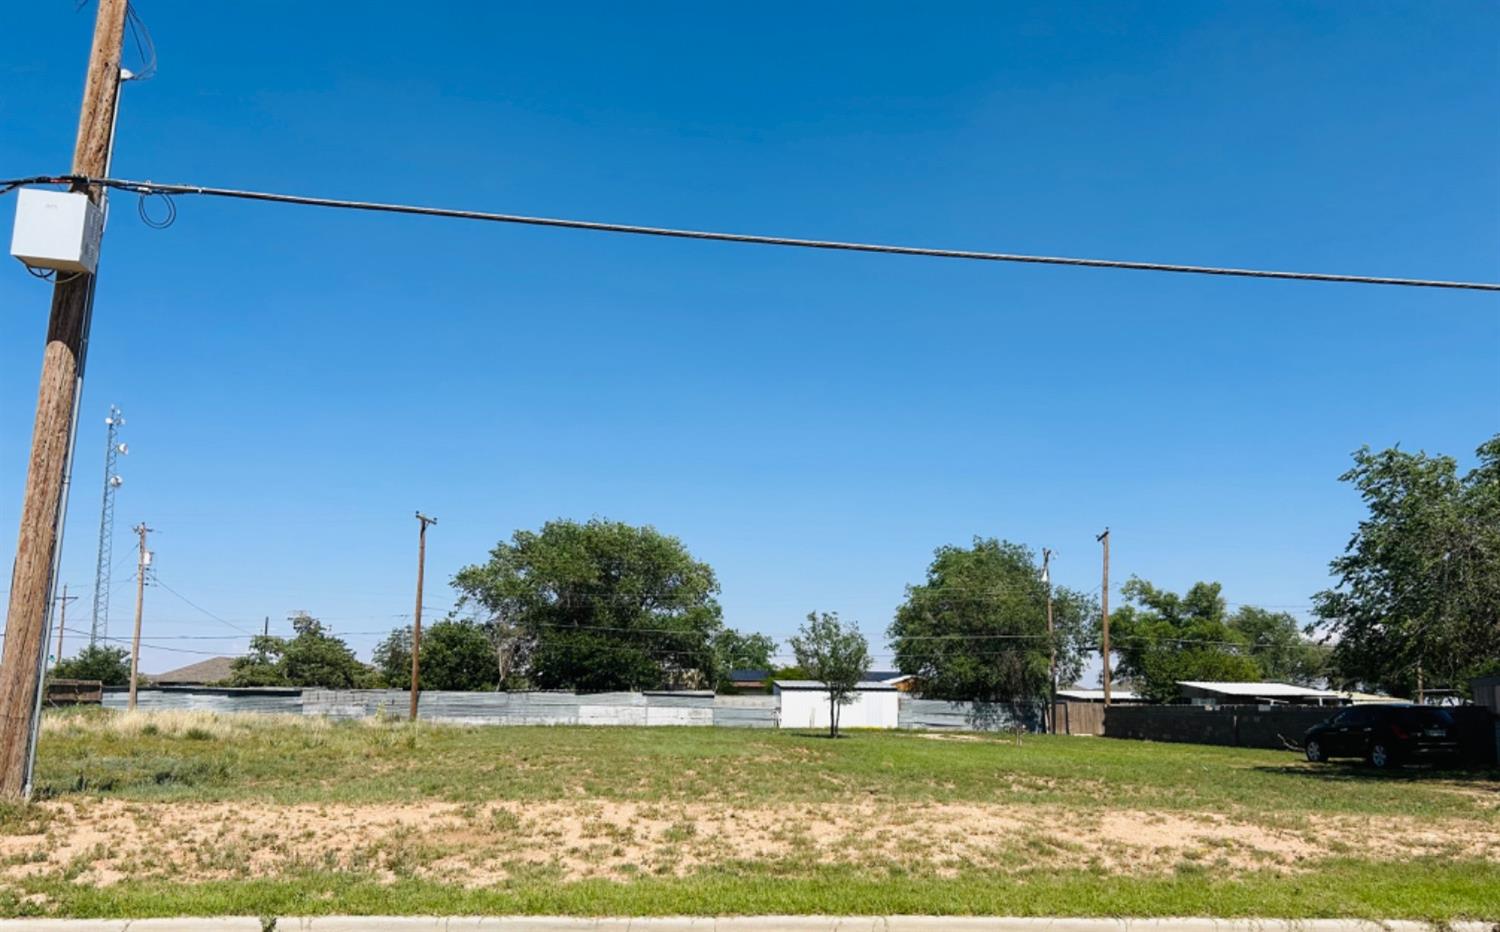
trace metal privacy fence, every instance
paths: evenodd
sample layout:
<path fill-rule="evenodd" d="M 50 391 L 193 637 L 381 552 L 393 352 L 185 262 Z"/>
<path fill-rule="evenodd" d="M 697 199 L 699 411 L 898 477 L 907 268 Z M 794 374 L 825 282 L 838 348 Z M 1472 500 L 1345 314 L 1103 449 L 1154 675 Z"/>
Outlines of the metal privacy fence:
<path fill-rule="evenodd" d="M 578 694 L 559 692 L 469 692 L 423 691 L 419 705 L 419 718 L 436 722 L 496 725 L 696 726 L 775 728 L 778 723 L 778 698 L 770 695 L 716 695 L 707 691 Z M 406 717 L 410 694 L 403 690 L 241 689 L 170 687 L 138 690 L 138 707 L 144 710 L 190 710 L 295 714 L 351 719 L 381 716 Z M 916 699 L 904 694 L 900 697 L 899 728 L 926 730 L 1009 731 L 1018 725 L 1028 731 L 1040 730 L 1042 707 L 1013 708 L 1007 705 L 963 703 Z M 103 705 L 107 708 L 125 709 L 128 692 L 123 688 L 106 688 Z"/>
<path fill-rule="evenodd" d="M 205 688 L 138 689 L 137 705 L 139 709 L 147 711 L 179 710 L 221 712 L 249 712 L 273 714 L 303 714 L 303 690 L 294 688 L 232 689 Z M 123 710 L 128 706 L 128 687 L 104 687 L 102 704 L 105 708 Z"/>
<path fill-rule="evenodd" d="M 714 724 L 714 694 L 710 692 L 617 692 L 581 695 L 557 692 L 459 692 L 435 691 L 421 693 L 418 717 L 433 721 L 468 724 L 545 725 L 706 726 Z M 302 714 L 344 718 L 362 718 L 377 715 L 406 716 L 409 708 L 409 692 L 398 690 L 306 690 L 303 695 Z"/>

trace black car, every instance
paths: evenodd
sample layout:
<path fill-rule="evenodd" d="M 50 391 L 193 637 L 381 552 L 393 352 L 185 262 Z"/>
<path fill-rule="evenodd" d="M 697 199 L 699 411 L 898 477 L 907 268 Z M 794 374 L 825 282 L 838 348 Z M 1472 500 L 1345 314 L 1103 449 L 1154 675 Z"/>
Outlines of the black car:
<path fill-rule="evenodd" d="M 1306 732 L 1303 744 L 1307 760 L 1317 762 L 1340 757 L 1361 757 L 1374 767 L 1387 768 L 1409 762 L 1456 756 L 1460 747 L 1454 717 L 1444 709 L 1410 705 L 1360 705 L 1347 708 L 1327 721 L 1314 726 Z"/>

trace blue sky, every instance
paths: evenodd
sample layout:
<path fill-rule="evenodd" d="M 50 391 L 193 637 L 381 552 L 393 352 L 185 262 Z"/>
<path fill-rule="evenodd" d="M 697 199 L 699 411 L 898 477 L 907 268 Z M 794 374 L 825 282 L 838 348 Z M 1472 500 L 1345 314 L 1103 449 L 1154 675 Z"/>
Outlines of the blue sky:
<path fill-rule="evenodd" d="M 934 547 L 984 534 L 1056 549 L 1055 580 L 1085 590 L 1098 587 L 1098 530 L 1112 526 L 1114 580 L 1137 574 L 1170 588 L 1219 579 L 1231 601 L 1304 609 L 1362 512 L 1337 477 L 1358 445 L 1417 447 L 1463 457 L 1500 427 L 1500 303 L 1491 295 L 799 252 L 179 198 L 176 225 L 156 232 L 136 219 L 134 197 L 117 195 L 103 254 L 63 569 L 86 627 L 108 404 L 126 410 L 111 635 L 129 636 L 133 523 L 149 522 L 161 582 L 240 629 L 305 608 L 345 633 L 387 631 L 411 612 L 417 508 L 440 518 L 429 535 L 428 602 L 436 616 L 453 601 L 445 580 L 517 528 L 594 515 L 658 526 L 717 568 L 728 624 L 784 637 L 810 609 L 837 610 L 879 639 L 906 583 L 919 580 Z M 642 223 L 980 249 L 1454 279 L 1500 280 L 1500 9 L 1492 4 L 1085 4 L 642 6 L 141 3 L 160 55 L 157 76 L 124 89 L 114 173 L 128 177 Z M 67 170 L 93 14 L 61 0 L 13 10 L 13 42 L 0 64 L 0 177 Z M 12 263 L 0 278 L 0 560 L 11 562 L 49 293 Z M 234 653 L 238 632 L 159 587 L 147 590 L 147 635 L 232 639 L 155 642 L 142 661 L 149 672 L 199 659 L 164 647 Z M 377 634 L 350 636 L 366 657 Z"/>

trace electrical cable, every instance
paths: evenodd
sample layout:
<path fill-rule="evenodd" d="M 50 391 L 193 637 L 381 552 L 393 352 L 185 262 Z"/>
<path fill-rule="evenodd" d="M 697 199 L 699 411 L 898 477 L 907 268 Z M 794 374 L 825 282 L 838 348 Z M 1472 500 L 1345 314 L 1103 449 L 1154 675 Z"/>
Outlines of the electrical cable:
<path fill-rule="evenodd" d="M 138 215 L 144 224 L 153 229 L 162 230 L 171 226 L 175 221 L 177 214 L 177 209 L 175 203 L 170 195 L 157 192 L 141 192 L 138 197 Z M 160 218 L 151 217 L 147 205 L 149 198 L 160 198 L 166 206 L 165 214 Z"/>
<path fill-rule="evenodd" d="M 239 626 L 203 608 L 176 591 L 160 580 L 158 576 L 152 576 L 158 586 L 206 616 L 248 636 L 256 636 L 255 633 Z"/>
<path fill-rule="evenodd" d="M 127 24 L 142 64 L 138 70 L 133 70 L 127 80 L 144 81 L 154 76 L 157 70 L 157 53 L 154 41 L 148 28 L 132 3 L 128 3 L 126 11 Z"/>
<path fill-rule="evenodd" d="M 814 249 L 984 261 L 1086 267 L 1236 277 L 1469 290 L 1500 292 L 1500 283 L 1284 271 L 1150 262 L 961 250 L 695 230 L 366 201 L 326 198 L 270 192 L 86 176 L 63 175 L 0 183 L 0 193 L 26 183 L 62 183 L 100 186 L 142 193 L 197 195 L 317 207 L 415 215 L 660 237 Z"/>

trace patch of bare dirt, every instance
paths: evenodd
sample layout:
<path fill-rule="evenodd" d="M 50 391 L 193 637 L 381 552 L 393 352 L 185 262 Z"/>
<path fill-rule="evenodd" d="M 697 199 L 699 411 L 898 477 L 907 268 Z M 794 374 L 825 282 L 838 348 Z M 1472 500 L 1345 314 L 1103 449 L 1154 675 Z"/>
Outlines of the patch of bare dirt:
<path fill-rule="evenodd" d="M 1208 813 L 1073 810 L 1009 805 L 852 803 L 795 805 L 779 807 L 633 803 L 583 799 L 562 802 L 469 804 L 429 803 L 370 805 L 84 801 L 48 803 L 53 816 L 44 834 L 0 836 L 0 879 L 56 874 L 105 886 L 124 878 L 162 877 L 186 882 L 267 876 L 301 868 L 366 872 L 386 880 L 417 875 L 467 885 L 484 885 L 540 870 L 560 880 L 687 874 L 707 865 L 748 861 L 906 868 L 951 875 L 969 867 L 1004 872 L 1089 867 L 1119 874 L 1167 871 L 1188 861 L 1233 868 L 1262 867 L 1294 871 L 1317 859 L 1339 854 L 1387 860 L 1428 852 L 1500 861 L 1500 826 L 1415 819 L 1324 817 L 1285 829 Z"/>

